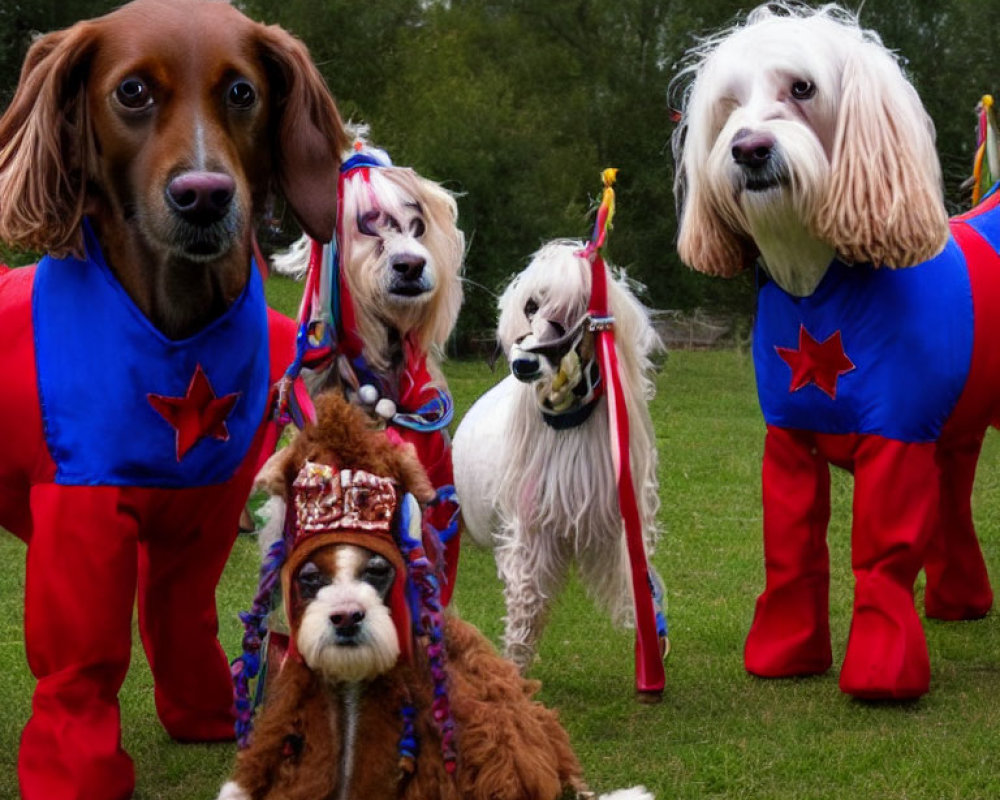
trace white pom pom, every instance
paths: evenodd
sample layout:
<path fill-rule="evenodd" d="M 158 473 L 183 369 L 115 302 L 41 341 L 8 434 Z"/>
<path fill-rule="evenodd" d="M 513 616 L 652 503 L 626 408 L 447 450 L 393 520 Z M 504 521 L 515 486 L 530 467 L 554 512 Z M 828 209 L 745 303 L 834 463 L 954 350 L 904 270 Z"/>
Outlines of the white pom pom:
<path fill-rule="evenodd" d="M 379 399 L 379 393 L 376 387 L 370 384 L 365 384 L 358 389 L 358 398 L 361 403 L 368 406 L 375 405 Z"/>
<path fill-rule="evenodd" d="M 222 787 L 217 800 L 249 800 L 249 796 L 239 785 L 232 781 L 229 781 Z"/>
<path fill-rule="evenodd" d="M 655 800 L 654 795 L 646 790 L 645 786 L 637 786 L 630 789 L 619 790 L 608 794 L 603 794 L 599 796 L 598 800 Z"/>
<path fill-rule="evenodd" d="M 391 400 L 387 398 L 381 398 L 375 405 L 375 413 L 380 417 L 386 420 L 390 420 L 396 413 L 396 404 Z"/>

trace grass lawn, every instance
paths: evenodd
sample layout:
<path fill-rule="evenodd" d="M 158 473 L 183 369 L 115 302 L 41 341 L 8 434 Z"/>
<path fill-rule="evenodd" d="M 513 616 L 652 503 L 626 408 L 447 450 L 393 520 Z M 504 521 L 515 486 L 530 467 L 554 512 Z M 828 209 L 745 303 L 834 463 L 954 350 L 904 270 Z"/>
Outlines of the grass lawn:
<path fill-rule="evenodd" d="M 995 766 L 1000 745 L 1000 628 L 996 614 L 974 623 L 925 622 L 933 672 L 931 693 L 920 701 L 899 705 L 856 702 L 838 692 L 836 666 L 824 677 L 765 682 L 747 676 L 742 667 L 742 644 L 763 579 L 759 479 L 763 426 L 757 407 L 749 356 L 737 351 L 672 354 L 662 367 L 654 409 L 661 460 L 662 539 L 653 560 L 667 584 L 673 651 L 666 668 L 667 685 L 661 705 L 639 705 L 633 695 L 632 633 L 613 630 L 573 582 L 556 606 L 532 674 L 543 682 L 541 700 L 560 710 L 592 785 L 600 790 L 643 782 L 661 798 L 893 798 L 913 800 L 1000 798 L 1000 773 Z M 125 745 L 137 762 L 137 798 L 213 798 L 233 762 L 231 745 L 183 746 L 170 742 L 154 720 L 151 677 L 138 648 L 122 696 Z M 8 565 L 0 574 L 0 688 L 6 710 L 0 717 L 0 798 L 17 797 L 15 766 L 19 732 L 29 714 L 32 680 L 26 666 L 21 638 L 24 547 L 11 536 L 0 536 L 0 556 Z M 497 641 L 504 609 L 491 555 L 467 545 L 462 555 L 455 604 L 459 612 Z M 836 474 L 830 539 L 833 568 L 831 603 L 835 663 L 844 654 L 852 587 L 848 553 L 850 480 Z M 257 577 L 256 541 L 241 536 L 219 591 L 223 644 L 234 655 L 241 635 L 235 613 L 249 604 Z M 1000 439 L 989 435 L 974 499 L 979 529 L 991 572 L 1000 577 Z M 446 369 L 460 414 L 498 377 L 480 364 L 450 363 Z"/>

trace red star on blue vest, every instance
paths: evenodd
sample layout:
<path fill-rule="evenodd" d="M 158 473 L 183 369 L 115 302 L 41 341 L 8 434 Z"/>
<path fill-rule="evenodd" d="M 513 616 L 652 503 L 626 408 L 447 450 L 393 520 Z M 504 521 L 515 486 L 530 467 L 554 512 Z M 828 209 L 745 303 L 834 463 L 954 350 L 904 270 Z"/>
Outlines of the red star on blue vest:
<path fill-rule="evenodd" d="M 836 399 L 838 377 L 855 369 L 855 365 L 845 353 L 840 330 L 834 333 L 822 342 L 818 342 L 804 327 L 800 325 L 798 350 L 776 346 L 775 350 L 792 370 L 789 392 L 795 392 L 811 383 L 815 385 L 832 399 Z"/>
<path fill-rule="evenodd" d="M 221 397 L 217 397 L 200 363 L 196 368 L 185 397 L 171 397 L 149 394 L 148 399 L 151 405 L 176 431 L 176 455 L 178 463 L 188 451 L 203 438 L 209 437 L 222 441 L 228 441 L 229 433 L 225 421 L 238 400 L 240 393 L 234 393 Z"/>

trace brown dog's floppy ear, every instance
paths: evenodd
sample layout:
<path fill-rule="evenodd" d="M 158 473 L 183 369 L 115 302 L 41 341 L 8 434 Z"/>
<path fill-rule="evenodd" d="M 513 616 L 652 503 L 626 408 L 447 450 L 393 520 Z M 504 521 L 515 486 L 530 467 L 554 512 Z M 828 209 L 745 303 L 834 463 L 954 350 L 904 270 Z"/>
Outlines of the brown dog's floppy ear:
<path fill-rule="evenodd" d="M 97 45 L 99 27 L 89 22 L 81 22 L 68 29 L 48 34 L 36 40 L 29 49 L 13 99 L 0 120 L 0 239 L 15 247 L 61 255 L 83 252 L 80 224 L 84 211 L 89 158 L 93 147 L 86 102 L 85 85 L 89 64 Z"/>
<path fill-rule="evenodd" d="M 318 241 L 327 242 L 333 237 L 336 220 L 337 184 L 341 155 L 349 144 L 348 137 L 333 99 L 322 77 L 312 61 L 304 44 L 278 26 L 260 26 L 259 38 L 264 59 L 275 82 L 271 89 L 273 107 L 277 116 L 274 147 L 280 189 L 304 231 Z"/>
<path fill-rule="evenodd" d="M 840 256 L 852 262 L 870 262 L 876 266 L 905 267 L 923 262 L 940 252 L 948 236 L 948 222 L 943 200 L 941 173 L 935 146 L 933 125 L 917 94 L 891 55 L 866 42 L 846 60 L 841 82 L 841 98 L 826 202 L 820 207 L 814 227 L 818 236 L 835 248 Z"/>

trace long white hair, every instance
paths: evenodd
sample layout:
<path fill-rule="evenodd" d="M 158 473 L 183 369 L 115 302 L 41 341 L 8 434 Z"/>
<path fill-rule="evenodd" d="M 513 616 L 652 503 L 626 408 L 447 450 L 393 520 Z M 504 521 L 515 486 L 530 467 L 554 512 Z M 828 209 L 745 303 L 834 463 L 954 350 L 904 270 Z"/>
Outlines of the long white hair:
<path fill-rule="evenodd" d="M 793 214 L 813 238 L 824 242 L 846 261 L 900 267 L 922 262 L 940 251 L 948 233 L 933 125 L 895 56 L 884 47 L 877 33 L 860 27 L 857 16 L 832 3 L 816 8 L 790 3 L 768 3 L 753 10 L 745 20 L 701 42 L 689 52 L 686 65 L 675 80 L 675 88 L 683 86 L 683 116 L 673 138 L 676 165 L 675 192 L 679 218 L 678 249 L 683 261 L 701 272 L 729 276 L 751 263 L 774 218 Z M 730 149 L 734 135 L 750 127 L 766 131 L 778 141 L 788 170 L 787 189 L 779 199 L 734 191 Z M 810 105 L 784 113 L 791 103 L 781 104 L 783 88 L 776 83 L 770 106 L 748 104 L 739 87 L 770 77 L 811 87 Z"/>
<path fill-rule="evenodd" d="M 574 549 L 580 562 L 601 560 L 609 546 L 619 550 L 619 571 L 587 569 L 587 590 L 607 606 L 618 623 L 631 619 L 630 574 L 623 535 L 608 541 L 607 531 L 621 531 L 621 518 L 611 453 L 606 401 L 602 399 L 593 414 L 578 427 L 559 431 L 544 422 L 538 406 L 538 388 L 530 384 L 516 385 L 497 500 L 500 517 L 498 547 L 504 547 L 505 533 L 515 516 L 541 531 L 566 531 L 575 541 Z M 657 538 L 656 515 L 659 505 L 655 435 L 647 407 L 655 392 L 652 356 L 663 346 L 651 323 L 649 313 L 633 293 L 636 285 L 619 273 L 608 280 L 608 307 L 614 318 L 614 333 L 625 402 L 629 411 L 631 464 L 647 550 L 651 552 Z M 529 332 L 533 321 L 556 320 L 567 330 L 587 312 L 591 287 L 591 265 L 581 254 L 584 246 L 580 241 L 561 240 L 548 243 L 535 253 L 528 267 L 513 279 L 501 296 L 498 338 L 508 356 L 513 344 Z M 552 562 L 541 552 L 536 557 L 540 568 Z M 541 536 L 536 545 L 544 549 L 548 537 Z M 529 321 L 524 309 L 535 308 Z"/>
<path fill-rule="evenodd" d="M 461 278 L 465 246 L 464 234 L 457 225 L 458 211 L 454 194 L 408 167 L 384 166 L 348 173 L 343 183 L 340 269 L 351 295 L 364 357 L 374 371 L 383 374 L 391 367 L 391 326 L 401 338 L 410 338 L 422 353 L 430 354 L 429 365 L 434 373 L 447 340 L 455 326 L 463 298 Z M 393 260 L 402 256 L 423 259 L 424 293 L 409 297 L 392 291 L 394 275 Z M 298 278 L 305 274 L 311 243 L 305 236 L 284 253 L 271 260 L 277 272 Z"/>

